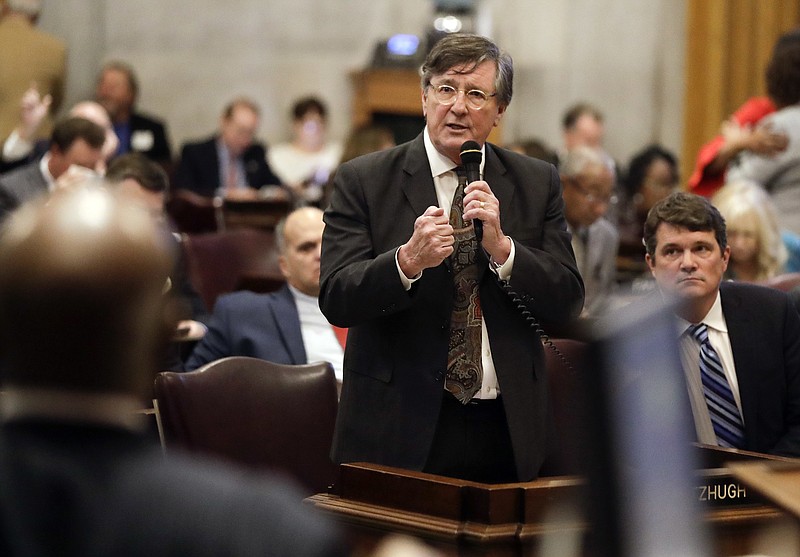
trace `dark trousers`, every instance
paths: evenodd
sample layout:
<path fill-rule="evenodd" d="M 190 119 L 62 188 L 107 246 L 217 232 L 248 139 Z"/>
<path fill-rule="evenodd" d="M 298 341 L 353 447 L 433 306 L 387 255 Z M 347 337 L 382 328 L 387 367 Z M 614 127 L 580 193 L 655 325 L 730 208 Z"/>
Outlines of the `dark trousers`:
<path fill-rule="evenodd" d="M 443 401 L 431 450 L 423 471 L 444 476 L 485 483 L 508 483 L 518 481 L 509 431 L 501 397 L 493 400 L 482 400 L 474 399 L 466 405 L 461 404 L 448 391 L 444 391 Z"/>

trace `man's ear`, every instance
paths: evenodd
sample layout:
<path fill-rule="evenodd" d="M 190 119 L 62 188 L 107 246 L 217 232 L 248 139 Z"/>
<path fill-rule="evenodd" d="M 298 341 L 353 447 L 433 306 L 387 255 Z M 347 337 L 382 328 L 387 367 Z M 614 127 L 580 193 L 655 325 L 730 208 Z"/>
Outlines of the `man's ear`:
<path fill-rule="evenodd" d="M 645 253 L 645 260 L 651 273 L 652 274 L 654 270 L 655 262 L 655 260 L 653 256 L 652 258 L 648 252 L 646 255 Z"/>

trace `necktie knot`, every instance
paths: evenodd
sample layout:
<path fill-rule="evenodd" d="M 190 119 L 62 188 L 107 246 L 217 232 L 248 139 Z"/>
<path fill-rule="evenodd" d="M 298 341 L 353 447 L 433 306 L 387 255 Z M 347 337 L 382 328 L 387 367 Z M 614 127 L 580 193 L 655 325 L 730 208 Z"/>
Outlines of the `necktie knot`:
<path fill-rule="evenodd" d="M 702 344 L 708 342 L 708 331 L 706 323 L 699 323 L 691 325 L 687 328 L 687 332 L 695 339 Z"/>

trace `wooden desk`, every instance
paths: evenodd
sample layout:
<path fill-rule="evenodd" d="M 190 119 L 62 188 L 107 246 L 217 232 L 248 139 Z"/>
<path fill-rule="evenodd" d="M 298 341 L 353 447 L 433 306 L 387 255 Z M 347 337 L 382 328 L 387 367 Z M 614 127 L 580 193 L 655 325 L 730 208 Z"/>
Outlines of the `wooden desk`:
<path fill-rule="evenodd" d="M 532 556 L 552 554 L 553 545 L 576 547 L 579 555 L 589 555 L 591 530 L 584 514 L 585 481 L 577 477 L 553 477 L 525 483 L 488 485 L 388 467 L 361 463 L 342 465 L 335 493 L 313 495 L 306 501 L 343 524 L 359 554 L 365 554 L 389 533 L 404 533 L 420 538 L 448 555 L 490 556 Z M 739 488 L 727 469 L 701 470 L 698 474 L 698 495 L 706 505 L 705 517 L 714 541 L 715 555 L 724 556 L 744 555 L 750 552 L 755 539 L 767 528 L 786 521 L 787 515 L 756 494 Z M 793 535 L 800 540 L 800 528 L 794 528 Z"/>

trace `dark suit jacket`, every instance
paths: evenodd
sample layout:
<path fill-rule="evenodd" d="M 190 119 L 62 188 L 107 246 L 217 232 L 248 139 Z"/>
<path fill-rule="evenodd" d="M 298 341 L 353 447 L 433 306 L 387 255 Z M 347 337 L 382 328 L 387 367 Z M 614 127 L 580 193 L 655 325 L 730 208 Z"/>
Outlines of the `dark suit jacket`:
<path fill-rule="evenodd" d="M 303 342 L 299 317 L 293 296 L 286 285 L 277 291 L 266 294 L 257 294 L 246 290 L 224 295 L 218 298 L 205 336 L 194 349 L 185 366 L 187 370 L 193 370 L 209 362 L 230 356 L 248 356 L 283 364 L 307 364 L 307 357 Z"/>
<path fill-rule="evenodd" d="M 204 141 L 184 144 L 175 177 L 175 189 L 186 189 L 207 197 L 213 197 L 220 186 L 220 163 L 216 146 L 217 135 Z M 257 189 L 265 185 L 280 185 L 280 180 L 271 170 L 266 160 L 265 146 L 255 142 L 242 154 L 247 182 L 251 188 Z"/>
<path fill-rule="evenodd" d="M 172 158 L 171 147 L 168 138 L 165 126 L 161 121 L 140 113 L 133 113 L 130 118 L 131 138 L 131 152 L 140 152 L 152 160 L 159 163 L 167 169 L 171 168 Z M 137 144 L 136 138 L 137 134 L 143 137 L 152 137 L 152 143 L 146 148 L 140 148 Z"/>
<path fill-rule="evenodd" d="M 265 476 L 248 475 L 239 470 L 172 455 L 165 458 L 156 444 L 130 432 L 110 427 L 28 419 L 6 423 L 0 429 L 0 555 L 40 555 L 87 556 L 94 555 L 199 556 L 288 555 L 327 556 L 343 554 L 332 526 L 301 504 L 302 496 L 291 487 Z"/>
<path fill-rule="evenodd" d="M 741 399 L 745 426 L 745 449 L 759 452 L 800 457 L 800 317 L 786 294 L 774 289 L 734 282 L 723 282 L 720 287 L 722 308 L 728 328 Z"/>
<path fill-rule="evenodd" d="M 332 455 L 337 462 L 368 461 L 418 470 L 424 468 L 432 442 L 443 395 L 453 291 L 449 262 L 425 271 L 408 293 L 402 286 L 395 263 L 395 250 L 411 237 L 415 219 L 429 207 L 438 205 L 430 169 L 421 135 L 411 142 L 345 163 L 337 170 L 331 204 L 326 212 L 322 252 L 320 308 L 331 323 L 349 328 L 344 364 L 344 379 Z M 502 229 L 515 241 L 516 256 L 510 284 L 538 319 L 555 323 L 567 321 L 580 313 L 584 292 L 566 229 L 559 178 L 554 166 L 487 144 L 484 177 L 500 201 Z M 538 335 L 528 324 L 497 281 L 482 250 L 478 254 L 481 269 L 480 297 L 513 445 L 519 478 L 526 481 L 536 476 L 544 456 L 547 404 L 547 384 L 542 346 Z"/>
<path fill-rule="evenodd" d="M 40 169 L 40 162 L 37 160 L 0 176 L 0 223 L 4 220 L 10 213 L 24 203 L 37 198 L 48 193 L 48 184 Z"/>

